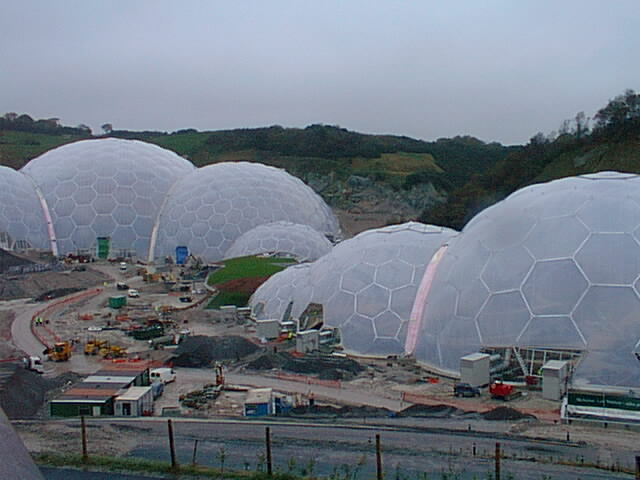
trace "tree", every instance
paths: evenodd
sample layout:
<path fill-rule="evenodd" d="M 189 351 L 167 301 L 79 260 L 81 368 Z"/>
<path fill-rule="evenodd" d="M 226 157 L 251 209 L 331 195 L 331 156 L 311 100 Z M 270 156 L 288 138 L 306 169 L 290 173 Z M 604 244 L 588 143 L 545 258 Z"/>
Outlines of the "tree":
<path fill-rule="evenodd" d="M 589 126 L 590 118 L 585 116 L 583 111 L 577 113 L 574 120 L 574 124 L 573 133 L 577 139 L 581 139 L 588 135 L 589 131 Z"/>
<path fill-rule="evenodd" d="M 106 123 L 102 125 L 101 124 L 101 128 L 106 135 L 110 134 L 113 130 L 112 124 L 110 123 Z"/>

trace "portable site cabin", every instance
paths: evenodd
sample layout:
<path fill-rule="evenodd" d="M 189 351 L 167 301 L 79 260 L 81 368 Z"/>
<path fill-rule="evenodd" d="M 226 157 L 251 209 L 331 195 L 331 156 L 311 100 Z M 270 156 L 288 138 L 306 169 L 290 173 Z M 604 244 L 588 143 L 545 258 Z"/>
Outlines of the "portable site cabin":
<path fill-rule="evenodd" d="M 116 417 L 117 416 L 150 416 L 153 412 L 153 395 L 151 386 L 146 386 L 144 387 L 131 387 L 123 393 L 115 398 L 114 407 Z"/>
<path fill-rule="evenodd" d="M 137 362 L 139 363 L 112 363 L 94 374 L 94 376 L 107 377 L 122 378 L 127 377 L 125 378 L 133 377 L 134 379 L 131 386 L 147 386 L 151 384 L 149 373 L 149 369 L 146 363 Z"/>
<path fill-rule="evenodd" d="M 243 415 L 250 417 L 273 415 L 272 396 L 272 388 L 261 388 L 249 390 L 247 397 L 244 404 Z"/>
<path fill-rule="evenodd" d="M 50 415 L 53 417 L 96 416 L 114 415 L 114 398 L 120 390 L 116 387 L 102 385 L 99 387 L 86 388 L 82 387 L 74 387 L 65 392 L 59 397 L 50 401 L 49 404 Z"/>

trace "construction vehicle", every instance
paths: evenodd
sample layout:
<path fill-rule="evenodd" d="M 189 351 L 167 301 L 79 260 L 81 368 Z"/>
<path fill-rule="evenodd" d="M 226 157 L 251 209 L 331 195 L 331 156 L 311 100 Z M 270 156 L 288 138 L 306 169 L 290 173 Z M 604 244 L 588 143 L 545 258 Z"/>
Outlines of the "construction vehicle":
<path fill-rule="evenodd" d="M 26 369 L 32 371 L 36 373 L 43 374 L 44 372 L 43 365 L 40 357 L 36 356 L 23 357 L 23 361 Z"/>
<path fill-rule="evenodd" d="M 509 401 L 522 395 L 522 392 L 516 390 L 513 385 L 506 384 L 499 380 L 496 380 L 490 385 L 489 390 L 491 397 L 498 400 Z"/>
<path fill-rule="evenodd" d="M 94 338 L 87 341 L 85 345 L 84 352 L 85 355 L 95 355 L 104 347 L 108 345 L 108 341 L 104 340 L 98 340 Z"/>
<path fill-rule="evenodd" d="M 57 342 L 51 347 L 46 350 L 49 360 L 56 361 L 56 362 L 63 361 L 68 361 L 71 356 L 71 345 L 69 341 L 65 341 L 61 342 Z"/>

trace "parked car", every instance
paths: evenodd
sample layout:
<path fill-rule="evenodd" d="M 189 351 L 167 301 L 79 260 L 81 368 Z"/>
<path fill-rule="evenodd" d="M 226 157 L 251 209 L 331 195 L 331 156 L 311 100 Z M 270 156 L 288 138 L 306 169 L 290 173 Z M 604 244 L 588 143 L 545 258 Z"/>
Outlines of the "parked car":
<path fill-rule="evenodd" d="M 132 298 L 136 298 L 140 296 L 138 290 L 134 289 L 129 289 L 128 292 L 128 296 Z"/>
<path fill-rule="evenodd" d="M 469 397 L 480 396 L 480 392 L 479 388 L 472 386 L 467 383 L 457 383 L 454 387 L 454 396 L 458 397 L 460 396 L 465 397 Z"/>
<path fill-rule="evenodd" d="M 117 290 L 128 290 L 129 288 L 129 287 L 126 283 L 122 282 L 117 282 L 116 285 Z"/>

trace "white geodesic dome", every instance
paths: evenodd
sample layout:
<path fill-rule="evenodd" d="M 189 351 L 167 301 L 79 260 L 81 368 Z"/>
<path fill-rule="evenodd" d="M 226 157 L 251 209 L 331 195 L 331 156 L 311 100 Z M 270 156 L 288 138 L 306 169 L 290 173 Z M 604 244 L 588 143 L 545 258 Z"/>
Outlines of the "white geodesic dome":
<path fill-rule="evenodd" d="M 272 276 L 255 291 L 251 298 L 250 303 L 252 310 L 258 319 L 282 319 L 289 303 L 293 301 L 291 315 L 298 319 L 311 300 L 312 289 L 310 275 L 312 264 L 305 263 L 290 266 Z"/>
<path fill-rule="evenodd" d="M 111 237 L 111 243 L 114 248 L 134 249 L 139 256 L 147 255 L 151 233 L 161 206 L 170 187 L 178 179 L 196 169 L 191 163 L 172 152 L 157 146 L 139 141 L 108 138 L 80 141 L 56 148 L 30 161 L 21 171 L 33 179 L 47 203 L 55 232 L 58 248 L 61 254 L 95 246 L 97 237 Z"/>
<path fill-rule="evenodd" d="M 347 352 L 366 355 L 383 356 L 403 353 L 409 317 L 413 307 L 417 291 L 427 265 L 436 251 L 457 232 L 450 229 L 410 222 L 402 224 L 366 231 L 335 246 L 329 253 L 313 263 L 309 269 L 288 272 L 290 268 L 272 277 L 255 293 L 250 302 L 253 309 L 262 301 L 263 306 L 260 310 L 264 318 L 281 318 L 289 302 L 293 300 L 292 317 L 299 317 L 310 302 L 323 305 L 324 324 L 340 329 L 343 346 Z"/>
<path fill-rule="evenodd" d="M 21 248 L 45 248 L 49 247 L 45 218 L 43 209 L 36 193 L 35 187 L 31 180 L 21 173 L 7 167 L 0 166 L 0 247 L 8 249 Z"/>
<path fill-rule="evenodd" d="M 187 246 L 190 253 L 201 257 L 206 261 L 219 261 L 238 237 L 259 225 L 280 221 L 285 221 L 309 226 L 322 234 L 332 237 L 338 236 L 340 231 L 336 218 L 321 197 L 299 179 L 280 169 L 256 163 L 240 162 L 234 163 L 226 162 L 203 167 L 186 176 L 173 187 L 161 212 L 155 251 L 156 257 L 174 255 L 176 246 Z"/>
<path fill-rule="evenodd" d="M 511 347 L 571 349 L 584 352 L 574 376 L 574 383 L 606 385 L 640 386 L 640 363 L 635 355 L 640 345 L 640 201 L 640 176 L 613 172 L 567 178 L 525 188 L 477 215 L 451 243 L 439 266 L 425 307 L 415 355 L 420 362 L 456 373 L 460 357 L 486 347 Z"/>
<path fill-rule="evenodd" d="M 283 221 L 279 221 L 258 226 L 246 232 L 236 239 L 224 256 L 225 259 L 268 253 L 282 254 L 290 256 L 301 262 L 314 261 L 330 251 L 332 244 L 325 236 L 309 226 Z"/>

